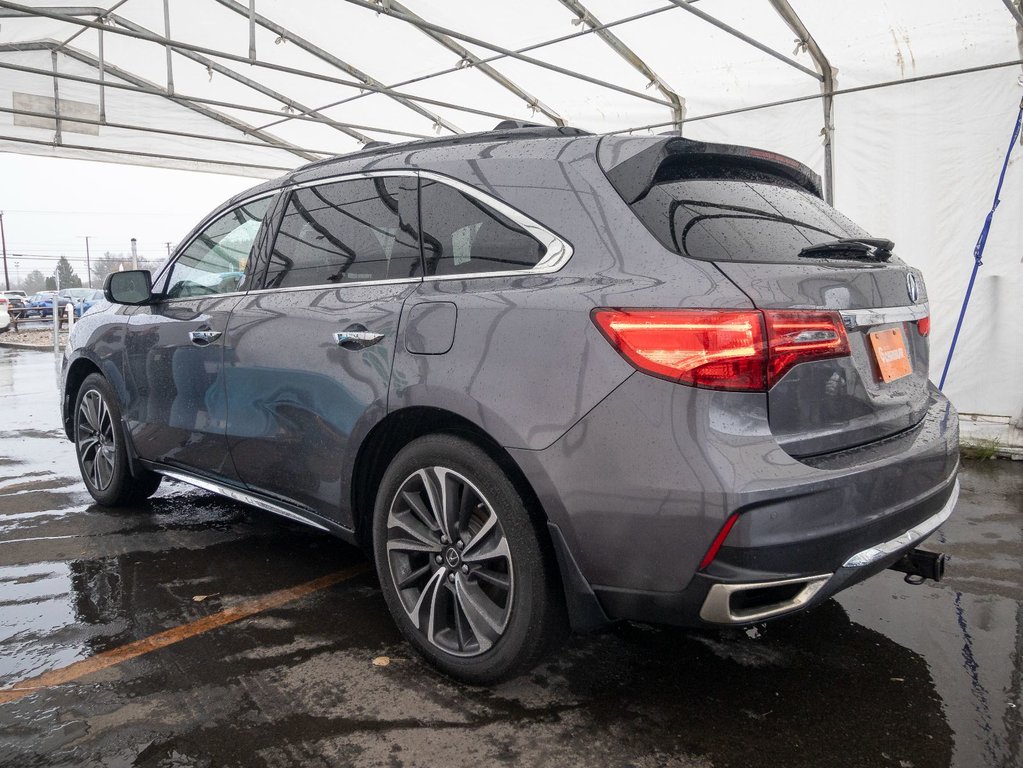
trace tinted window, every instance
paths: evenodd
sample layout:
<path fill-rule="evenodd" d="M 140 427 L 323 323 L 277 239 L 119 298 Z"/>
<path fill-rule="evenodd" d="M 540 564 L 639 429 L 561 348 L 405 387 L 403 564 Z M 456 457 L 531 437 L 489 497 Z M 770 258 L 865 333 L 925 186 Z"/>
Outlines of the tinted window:
<path fill-rule="evenodd" d="M 527 269 L 536 266 L 545 253 L 543 245 L 510 220 L 483 203 L 439 182 L 423 180 L 421 187 L 421 208 L 425 269 L 427 275 L 453 275 Z"/>
<path fill-rule="evenodd" d="M 415 180 L 411 178 L 379 178 L 357 179 L 298 189 L 292 193 L 274 244 L 267 277 L 266 287 L 290 287 L 416 277 L 421 273 L 421 262 L 414 222 Z M 401 215 L 410 206 L 413 212 L 408 216 Z"/>
<path fill-rule="evenodd" d="M 665 246 L 694 258 L 721 261 L 770 262 L 800 262 L 799 252 L 808 245 L 844 238 L 868 236 L 866 232 L 819 198 L 788 182 L 764 180 L 693 179 L 656 185 L 643 199 L 633 204 L 632 208 Z"/>
<path fill-rule="evenodd" d="M 219 217 L 199 234 L 174 262 L 167 283 L 166 297 L 179 298 L 229 293 L 240 290 L 252 249 L 264 217 L 274 198 L 266 197 L 240 206 Z"/>

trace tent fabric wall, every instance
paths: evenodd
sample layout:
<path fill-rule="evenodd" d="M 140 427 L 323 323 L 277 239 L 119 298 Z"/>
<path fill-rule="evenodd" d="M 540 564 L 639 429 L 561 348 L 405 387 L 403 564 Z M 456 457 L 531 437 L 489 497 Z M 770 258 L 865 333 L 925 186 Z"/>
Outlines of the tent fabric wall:
<path fill-rule="evenodd" d="M 356 150 L 364 139 L 388 141 L 492 128 L 501 116 L 550 123 L 551 118 L 395 14 L 401 4 L 346 0 L 254 0 L 254 11 L 288 29 L 284 35 L 258 25 L 252 37 L 256 63 L 244 61 L 250 56 L 249 3 L 236 0 L 173 0 L 169 4 L 171 40 L 227 53 L 226 57 L 179 49 L 172 53 L 173 100 L 164 45 L 115 33 L 116 20 L 103 27 L 104 59 L 165 96 L 105 88 L 106 121 L 236 140 L 232 143 L 101 125 L 95 134 L 66 132 L 58 145 L 52 129 L 19 125 L 15 115 L 0 110 L 0 151 L 47 154 L 270 177 L 317 156 Z M 1020 84 L 1023 32 L 1003 0 L 904 2 L 873 0 L 838 4 L 791 0 L 792 6 L 836 70 L 833 132 L 835 204 L 876 235 L 894 239 L 899 256 L 924 271 L 932 308 L 932 378 L 939 376 L 971 268 L 973 246 L 988 208 L 1023 89 Z M 691 6 L 745 33 L 790 61 L 785 63 L 686 11 L 686 0 L 583 0 L 595 24 L 639 16 L 610 30 L 686 102 L 685 136 L 766 147 L 792 156 L 824 173 L 822 80 L 807 73 L 817 66 L 770 3 L 700 0 Z M 523 54 L 584 76 L 556 72 L 474 42 L 461 42 L 473 57 L 494 59 L 492 67 L 569 124 L 595 131 L 622 131 L 658 123 L 653 132 L 670 129 L 672 111 L 660 91 L 557 0 L 519 0 L 513 3 L 466 0 L 406 0 L 416 15 L 505 50 L 571 35 L 570 39 Z M 945 389 L 961 412 L 1023 423 L 1023 347 L 1014 331 L 1023 287 L 1023 148 L 1018 148 L 1009 169 L 975 292 Z M 56 56 L 60 73 L 97 80 L 100 30 L 24 12 L 52 13 L 53 1 L 0 2 L 0 109 L 12 109 L 15 92 L 53 98 L 52 57 L 45 42 L 67 43 Z M 130 0 L 114 10 L 129 23 L 163 35 L 164 0 Z M 96 83 L 60 80 L 60 98 L 97 105 L 100 89 Z M 302 40 L 324 49 L 333 62 L 313 55 Z M 373 92 L 394 83 L 402 96 Z M 128 82 L 106 72 L 107 82 Z"/>

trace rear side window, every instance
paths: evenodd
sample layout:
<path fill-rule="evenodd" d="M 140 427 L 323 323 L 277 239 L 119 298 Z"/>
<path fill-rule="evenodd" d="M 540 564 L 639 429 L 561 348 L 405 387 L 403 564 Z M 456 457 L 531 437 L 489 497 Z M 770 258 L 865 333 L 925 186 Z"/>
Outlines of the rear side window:
<path fill-rule="evenodd" d="M 409 206 L 414 211 L 415 179 L 408 177 L 376 177 L 367 179 L 354 179 L 297 189 L 291 195 L 272 249 L 266 283 L 268 288 L 342 284 L 374 280 L 411 278 L 421 274 L 420 256 L 414 223 L 402 214 Z"/>
<path fill-rule="evenodd" d="M 423 250 L 426 274 L 439 276 L 499 272 L 530 269 L 538 264 L 546 251 L 542 244 L 516 224 L 484 203 L 442 183 L 423 179 L 421 186 L 421 211 Z"/>
<path fill-rule="evenodd" d="M 784 179 L 773 180 L 761 174 L 757 179 L 689 179 L 655 185 L 646 196 L 632 205 L 633 210 L 666 247 L 690 257 L 715 261 L 798 263 L 800 251 L 808 245 L 844 238 L 868 236 L 865 231 L 820 199 Z"/>

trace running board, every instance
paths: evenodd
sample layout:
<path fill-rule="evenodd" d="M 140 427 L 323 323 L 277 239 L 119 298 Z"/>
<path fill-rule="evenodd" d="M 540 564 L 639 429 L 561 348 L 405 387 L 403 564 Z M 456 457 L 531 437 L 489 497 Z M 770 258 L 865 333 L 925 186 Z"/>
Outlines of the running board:
<path fill-rule="evenodd" d="M 197 477 L 173 470 L 159 468 L 152 470 L 161 475 L 223 496 L 304 524 L 323 531 L 331 531 L 326 526 L 303 515 L 250 493 L 203 478 Z"/>

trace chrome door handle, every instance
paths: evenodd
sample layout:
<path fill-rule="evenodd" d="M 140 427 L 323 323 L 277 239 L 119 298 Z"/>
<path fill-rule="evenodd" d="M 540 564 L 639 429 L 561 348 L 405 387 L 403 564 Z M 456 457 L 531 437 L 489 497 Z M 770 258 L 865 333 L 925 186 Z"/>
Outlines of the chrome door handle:
<path fill-rule="evenodd" d="M 350 329 L 340 332 L 334 333 L 333 338 L 337 345 L 347 349 L 362 349 L 373 345 L 379 342 L 384 338 L 384 334 L 364 330 Z"/>
<path fill-rule="evenodd" d="M 219 331 L 203 330 L 189 332 L 189 338 L 193 344 L 199 346 L 205 346 L 210 344 L 220 338 L 223 333 Z"/>

